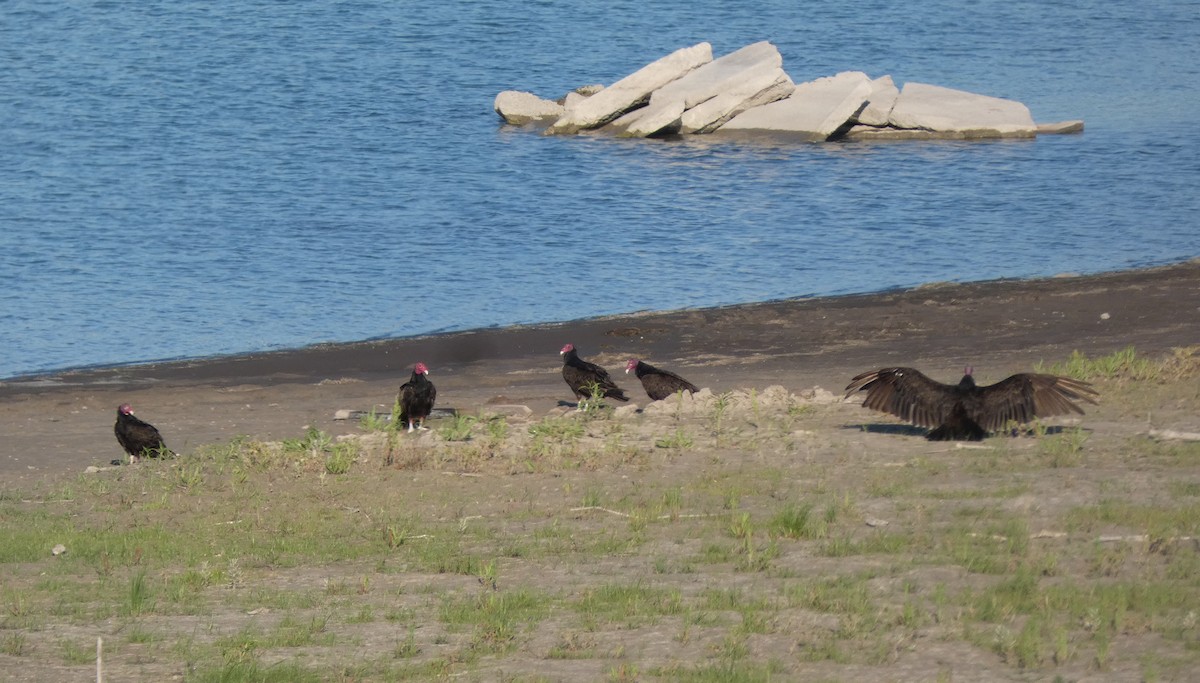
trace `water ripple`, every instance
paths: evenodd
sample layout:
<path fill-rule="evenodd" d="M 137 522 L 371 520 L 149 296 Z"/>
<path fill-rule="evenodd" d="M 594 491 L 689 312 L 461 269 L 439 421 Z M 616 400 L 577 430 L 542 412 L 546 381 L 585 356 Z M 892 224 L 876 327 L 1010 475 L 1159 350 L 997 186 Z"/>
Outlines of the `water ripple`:
<path fill-rule="evenodd" d="M 1199 255 L 1200 138 L 1189 123 L 1199 99 L 1196 4 L 1155 2 L 1124 6 L 1091 2 L 927 4 L 919 14 L 892 3 L 802 5 L 774 0 L 755 8 L 708 2 L 685 14 L 635 3 L 486 2 L 421 6 L 377 2 L 245 3 L 8 2 L 0 10 L 0 310 L 0 377 L 65 367 L 195 356 L 634 311 L 878 290 L 926 282 L 1098 271 L 1168 262 Z M 489 108 L 496 92 L 515 87 L 554 97 L 580 84 L 611 81 L 660 54 L 705 39 L 719 54 L 765 38 L 780 46 L 788 70 L 798 81 L 850 68 L 1023 100 L 1040 120 L 1086 118 L 1085 135 L 992 143 L 932 142 L 785 146 L 700 139 L 668 142 L 546 137 L 500 125 Z"/>

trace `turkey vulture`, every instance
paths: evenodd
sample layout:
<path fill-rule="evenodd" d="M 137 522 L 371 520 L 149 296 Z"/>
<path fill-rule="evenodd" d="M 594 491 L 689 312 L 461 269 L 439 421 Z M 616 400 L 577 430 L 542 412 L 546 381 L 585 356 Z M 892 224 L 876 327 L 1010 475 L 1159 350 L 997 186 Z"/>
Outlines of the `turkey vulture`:
<path fill-rule="evenodd" d="M 175 456 L 175 454 L 167 448 L 158 430 L 152 425 L 134 416 L 132 406 L 127 403 L 119 406 L 114 427 L 114 433 L 118 441 L 129 456 L 131 463 L 137 463 L 141 457 Z M 119 464 L 118 460 L 113 464 Z"/>
<path fill-rule="evenodd" d="M 1000 430 L 1011 422 L 1026 423 L 1036 418 L 1084 412 L 1074 401 L 1085 401 L 1094 405 L 1097 394 L 1088 382 L 1047 374 L 1018 373 L 989 386 L 977 386 L 972 376 L 972 368 L 968 366 L 958 385 L 941 384 L 912 368 L 892 367 L 863 373 L 855 377 L 846 388 L 846 398 L 858 390 L 867 391 L 864 407 L 891 414 L 918 426 L 932 428 L 925 438 L 932 440 L 982 440 L 987 433 Z"/>
<path fill-rule="evenodd" d="M 407 425 L 407 431 L 412 432 L 417 429 L 425 430 L 424 422 L 433 409 L 436 397 L 436 387 L 427 378 L 429 371 L 423 363 L 417 362 L 414 367 L 410 379 L 400 387 L 398 399 L 400 407 L 400 420 Z M 415 425 L 420 422 L 419 428 Z"/>
<path fill-rule="evenodd" d="M 562 370 L 563 377 L 571 389 L 575 397 L 581 402 L 592 396 L 592 387 L 597 386 L 603 397 L 623 401 L 628 401 L 628 397 L 612 380 L 605 369 L 597 365 L 580 359 L 573 345 L 568 343 L 560 350 L 564 363 Z"/>
<path fill-rule="evenodd" d="M 696 392 L 700 389 L 675 373 L 660 369 L 637 359 L 630 359 L 626 366 L 626 373 L 634 371 L 641 382 L 648 396 L 653 400 L 661 400 L 681 391 Z"/>

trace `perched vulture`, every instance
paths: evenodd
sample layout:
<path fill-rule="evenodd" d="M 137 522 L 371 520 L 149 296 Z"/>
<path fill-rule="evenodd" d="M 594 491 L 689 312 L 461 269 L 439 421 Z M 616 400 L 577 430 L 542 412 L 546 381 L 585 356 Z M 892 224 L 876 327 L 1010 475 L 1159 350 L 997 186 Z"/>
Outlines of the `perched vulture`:
<path fill-rule="evenodd" d="M 114 433 L 119 443 L 129 456 L 130 463 L 137 463 L 141 457 L 175 456 L 175 454 L 167 448 L 158 430 L 152 425 L 134 416 L 132 406 L 127 403 L 119 406 L 114 427 Z M 116 465 L 121 461 L 113 461 Z"/>
<path fill-rule="evenodd" d="M 619 401 L 627 401 L 628 397 L 612 380 L 605 369 L 597 365 L 580 359 L 573 345 L 568 343 L 560 351 L 564 362 L 562 373 L 564 379 L 571 389 L 575 397 L 582 401 L 592 397 L 592 386 L 598 386 L 604 398 L 612 398 Z"/>
<path fill-rule="evenodd" d="M 436 397 L 436 389 L 433 383 L 428 380 L 429 371 L 423 363 L 419 362 L 414 366 L 410 379 L 400 386 L 398 400 L 400 407 L 400 421 L 407 425 L 407 431 L 412 432 L 416 429 L 425 430 L 424 422 L 433 410 Z"/>
<path fill-rule="evenodd" d="M 700 389 L 675 373 L 660 369 L 637 359 L 630 359 L 626 366 L 626 373 L 633 371 L 641 382 L 648 396 L 653 400 L 661 400 L 681 391 L 696 392 Z"/>
<path fill-rule="evenodd" d="M 1095 405 L 1097 394 L 1088 382 L 1046 374 L 1019 373 L 989 386 L 977 386 L 972 376 L 972 368 L 968 366 L 958 385 L 941 384 L 911 368 L 895 367 L 866 372 L 855 377 L 846 388 L 846 397 L 860 390 L 867 392 L 864 407 L 890 414 L 919 426 L 931 429 L 926 438 L 930 440 L 982 440 L 987 433 L 1000 430 L 1010 423 L 1027 423 L 1035 418 L 1084 412 L 1074 401 L 1084 401 Z"/>

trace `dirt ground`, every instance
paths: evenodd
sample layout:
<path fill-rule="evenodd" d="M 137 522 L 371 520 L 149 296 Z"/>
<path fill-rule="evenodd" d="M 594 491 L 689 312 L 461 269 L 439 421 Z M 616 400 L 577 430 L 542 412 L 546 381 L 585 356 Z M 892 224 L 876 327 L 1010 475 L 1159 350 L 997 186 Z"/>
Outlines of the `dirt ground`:
<path fill-rule="evenodd" d="M 1199 451 L 1147 438 L 1151 429 L 1200 433 L 1200 394 L 1194 379 L 1098 383 L 1102 402 L 1080 417 L 1049 420 L 1046 437 L 993 437 L 980 444 L 929 443 L 919 431 L 840 399 L 842 387 L 861 370 L 908 365 L 951 383 L 971 364 L 982 383 L 1067 359 L 1077 350 L 1093 358 L 1134 346 L 1139 356 L 1157 358 L 1200 343 L 1200 260 L 1168 267 L 1082 277 L 935 285 L 900 292 L 661 313 L 27 378 L 0 383 L 0 510 L 11 516 L 0 527 L 14 547 L 27 540 L 18 524 L 47 524 L 74 546 L 65 556 L 9 559 L 0 589 L 0 681 L 94 680 L 88 652 L 99 633 L 110 645 L 107 680 L 892 680 L 897 681 L 1192 680 L 1200 664 Z M 466 415 L 507 414 L 502 435 L 481 417 L 470 440 L 452 441 L 441 422 L 395 446 L 337 411 L 389 411 L 397 388 L 417 360 L 429 366 L 441 406 Z M 242 436 L 261 443 L 302 438 L 310 426 L 360 446 L 354 469 L 339 478 L 302 465 L 254 468 L 206 449 Z M 552 435 L 575 424 L 557 350 L 567 341 L 608 369 L 634 400 L 582 425 L 577 436 Z M 122 455 L 111 432 L 117 406 L 125 402 L 160 429 L 180 459 L 80 474 Z M 179 541 L 120 535 L 124 525 L 199 537 L 210 551 L 151 576 L 155 607 L 138 608 L 129 581 Z M 618 372 L 630 356 L 675 370 L 708 391 L 650 404 L 634 377 Z M 303 545 L 305 535 L 346 537 L 335 558 Z M 91 552 L 87 528 L 121 540 Z M 247 660 L 279 673 L 232 674 Z"/>

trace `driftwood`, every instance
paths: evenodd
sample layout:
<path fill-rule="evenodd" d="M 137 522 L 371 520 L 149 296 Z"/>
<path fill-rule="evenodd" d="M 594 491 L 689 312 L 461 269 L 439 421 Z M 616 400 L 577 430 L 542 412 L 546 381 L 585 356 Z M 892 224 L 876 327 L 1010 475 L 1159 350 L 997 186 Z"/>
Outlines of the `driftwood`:
<path fill-rule="evenodd" d="M 1196 441 L 1200 441 L 1200 433 L 1194 432 L 1187 432 L 1172 430 L 1149 429 L 1148 435 L 1152 438 L 1159 440 Z"/>

